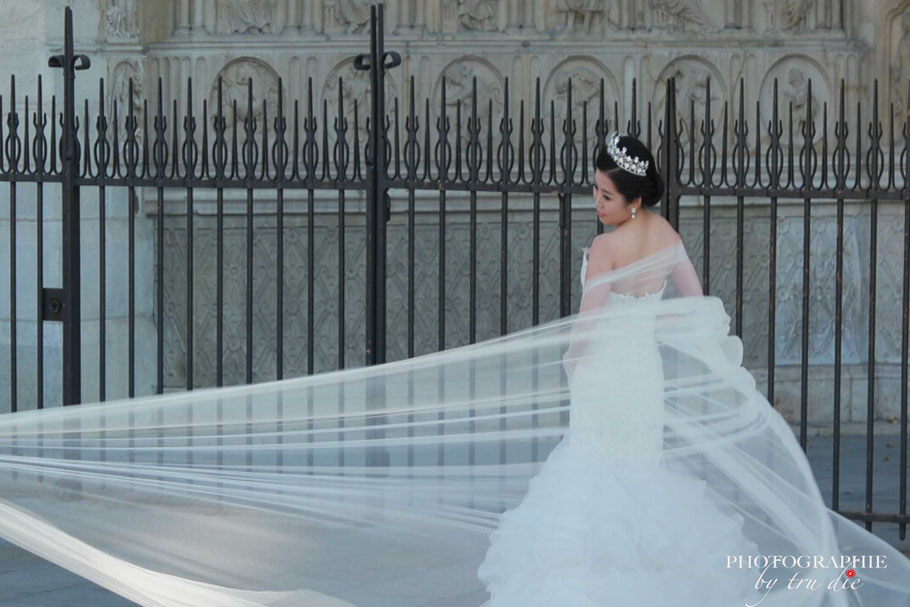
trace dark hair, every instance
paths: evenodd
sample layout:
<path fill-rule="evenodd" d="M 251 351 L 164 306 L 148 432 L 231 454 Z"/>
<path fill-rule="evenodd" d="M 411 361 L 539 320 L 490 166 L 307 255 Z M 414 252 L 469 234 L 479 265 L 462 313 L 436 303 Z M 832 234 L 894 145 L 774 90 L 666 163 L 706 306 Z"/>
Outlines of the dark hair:
<path fill-rule="evenodd" d="M 622 134 L 619 141 L 620 148 L 625 147 L 629 156 L 648 161 L 648 167 L 645 176 L 639 176 L 620 167 L 608 153 L 605 145 L 600 146 L 595 157 L 594 169 L 606 172 L 610 177 L 620 194 L 624 196 L 628 203 L 641 196 L 643 206 L 654 206 L 659 202 L 664 192 L 664 185 L 663 180 L 657 170 L 653 156 L 649 149 L 640 141 L 631 135 Z"/>

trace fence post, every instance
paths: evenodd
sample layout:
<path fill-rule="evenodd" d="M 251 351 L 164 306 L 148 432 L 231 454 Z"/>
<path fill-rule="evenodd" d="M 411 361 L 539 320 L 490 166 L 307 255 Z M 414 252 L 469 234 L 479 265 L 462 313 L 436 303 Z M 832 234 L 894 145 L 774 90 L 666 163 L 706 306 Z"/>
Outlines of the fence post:
<path fill-rule="evenodd" d="M 679 153 L 679 147 L 676 117 L 676 95 L 675 78 L 670 77 L 666 83 L 664 122 L 664 138 L 662 150 L 662 164 L 665 189 L 662 203 L 664 207 L 663 215 L 678 232 L 679 226 L 679 177 L 678 173 Z"/>
<path fill-rule="evenodd" d="M 385 70 L 401 64 L 400 54 L 393 52 L 386 53 L 384 49 L 383 4 L 371 6 L 371 46 L 369 55 L 362 54 L 355 57 L 354 68 L 360 70 L 370 70 L 371 115 L 367 154 L 366 259 L 366 366 L 386 362 L 386 224 L 390 215 L 387 180 L 385 94 Z M 367 381 L 368 409 L 383 409 L 385 405 L 385 385 L 370 377 Z M 365 465 L 373 467 L 385 467 L 391 459 L 388 449 L 380 446 L 367 449 Z M 368 415 L 367 425 L 380 427 L 366 432 L 367 439 L 383 439 L 385 434 L 383 427 L 386 422 L 385 415 Z"/>
<path fill-rule="evenodd" d="M 390 217 L 387 177 L 385 93 L 385 70 L 398 66 L 402 62 L 398 52 L 384 52 L 384 39 L 383 4 L 371 5 L 371 46 L 369 55 L 363 54 L 356 56 L 354 64 L 355 69 L 370 71 L 371 114 L 367 156 L 366 257 L 366 365 L 385 363 L 386 355 L 386 223 Z"/>
<path fill-rule="evenodd" d="M 87 55 L 74 55 L 72 10 L 67 5 L 65 12 L 64 54 L 50 57 L 48 66 L 62 68 L 64 77 L 64 98 L 61 159 L 62 165 L 62 261 L 63 303 L 62 307 L 63 327 L 63 406 L 81 403 L 80 268 L 80 216 L 79 187 L 76 182 L 79 172 L 79 148 L 76 142 L 75 89 L 75 71 L 89 69 L 90 61 Z"/>

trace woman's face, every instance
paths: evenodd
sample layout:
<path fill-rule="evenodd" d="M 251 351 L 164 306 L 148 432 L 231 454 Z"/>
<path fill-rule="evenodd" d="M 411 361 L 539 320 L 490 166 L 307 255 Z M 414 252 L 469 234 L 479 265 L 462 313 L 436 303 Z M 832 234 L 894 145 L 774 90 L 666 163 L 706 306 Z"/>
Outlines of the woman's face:
<path fill-rule="evenodd" d="M 626 200 L 616 189 L 612 180 L 606 172 L 596 169 L 593 190 L 593 194 L 599 219 L 604 225 L 617 225 L 631 218 L 630 206 Z"/>

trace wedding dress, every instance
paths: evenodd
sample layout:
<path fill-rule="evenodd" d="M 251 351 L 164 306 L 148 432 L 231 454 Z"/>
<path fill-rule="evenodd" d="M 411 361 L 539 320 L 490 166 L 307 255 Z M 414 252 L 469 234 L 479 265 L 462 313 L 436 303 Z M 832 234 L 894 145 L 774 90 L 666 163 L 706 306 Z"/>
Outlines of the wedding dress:
<path fill-rule="evenodd" d="M 722 504 L 713 501 L 706 482 L 690 475 L 669 473 L 659 465 L 663 450 L 664 404 L 663 363 L 655 336 L 654 315 L 621 315 L 623 308 L 637 313 L 661 300 L 667 281 L 657 292 L 639 294 L 610 291 L 604 310 L 610 312 L 593 331 L 610 339 L 589 341 L 589 355 L 577 365 L 571 381 L 571 419 L 568 434 L 550 455 L 540 474 L 531 480 L 528 494 L 517 508 L 504 513 L 500 527 L 492 534 L 492 545 L 478 573 L 491 592 L 490 607 L 548 606 L 666 605 L 671 587 L 675 605 L 725 606 L 744 604 L 752 576 L 739 570 L 725 570 L 718 566 L 718 555 L 753 554 L 758 547 L 741 533 L 743 518 L 739 513 L 722 511 Z M 584 287 L 588 248 L 584 249 L 580 280 Z M 747 595 L 754 603 L 761 595 Z"/>
<path fill-rule="evenodd" d="M 292 379 L 0 415 L 0 536 L 143 605 L 249 605 L 436 607 L 487 604 L 491 607 L 620 605 L 661 606 L 752 605 L 893 607 L 910 605 L 910 560 L 878 537 L 826 508 L 805 456 L 784 419 L 769 405 L 742 364 L 742 346 L 719 299 L 701 295 L 694 269 L 680 242 L 622 268 L 584 280 L 579 313 L 497 338 L 401 361 Z"/>

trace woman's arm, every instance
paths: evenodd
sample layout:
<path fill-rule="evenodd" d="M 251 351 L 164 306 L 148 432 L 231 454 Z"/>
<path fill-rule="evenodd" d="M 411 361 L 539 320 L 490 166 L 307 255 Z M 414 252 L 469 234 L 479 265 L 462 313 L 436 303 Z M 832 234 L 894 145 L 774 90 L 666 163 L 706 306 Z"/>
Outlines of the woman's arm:
<path fill-rule="evenodd" d="M 587 334 L 597 321 L 597 312 L 605 305 L 610 289 L 610 283 L 605 283 L 587 289 L 583 293 L 577 318 L 573 323 L 570 334 L 570 345 L 563 357 L 563 366 L 570 378 L 577 359 L 585 353 L 587 348 Z M 594 278 L 613 270 L 614 264 L 614 257 L 610 252 L 612 242 L 607 238 L 608 234 L 601 234 L 594 239 L 588 254 L 588 262 L 585 277 L 585 285 L 589 285 Z"/>
<path fill-rule="evenodd" d="M 672 271 L 670 276 L 676 289 L 680 296 L 703 296 L 703 291 L 695 270 L 687 254 L 686 255 L 683 248 L 681 254 Z"/>

